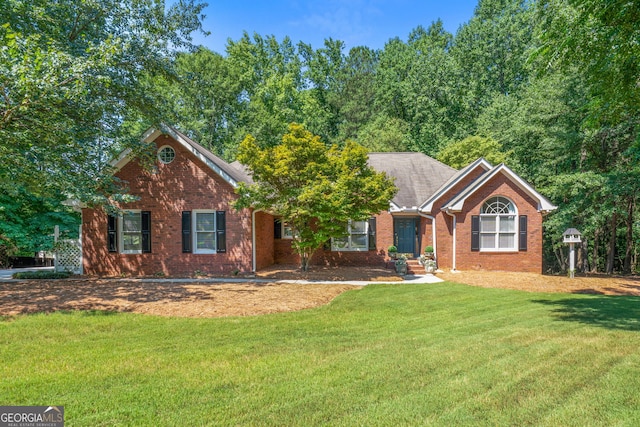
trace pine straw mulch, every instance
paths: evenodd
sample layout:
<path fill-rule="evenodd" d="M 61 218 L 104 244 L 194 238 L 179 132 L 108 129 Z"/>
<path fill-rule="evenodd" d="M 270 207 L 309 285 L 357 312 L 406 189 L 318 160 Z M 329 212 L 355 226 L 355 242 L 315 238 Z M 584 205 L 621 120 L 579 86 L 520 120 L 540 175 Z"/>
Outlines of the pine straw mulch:
<path fill-rule="evenodd" d="M 274 280 L 268 283 L 253 281 L 238 283 L 206 283 L 196 278 L 189 282 L 169 281 L 143 281 L 135 279 L 114 279 L 81 277 L 61 280 L 36 280 L 0 282 L 0 316 L 13 316 L 21 314 L 67 310 L 93 310 L 140 313 L 164 316 L 189 317 L 209 317 L 244 316 L 301 310 L 326 304 L 345 291 L 359 288 L 358 286 L 336 283 L 340 281 L 361 280 L 391 283 L 402 280 L 391 270 L 356 267 L 330 268 L 315 267 L 309 272 L 303 273 L 293 267 L 278 267 L 259 272 L 257 278 Z M 558 292 L 640 296 L 640 276 L 619 277 L 597 276 L 569 278 L 562 276 L 551 276 L 527 273 L 466 271 L 461 273 L 439 273 L 438 277 L 448 281 L 484 287 L 495 287 L 535 292 Z M 299 284 L 274 283 L 281 279 L 321 280 L 327 283 Z"/>
<path fill-rule="evenodd" d="M 472 271 L 439 273 L 437 276 L 447 281 L 489 288 L 501 288 L 519 290 L 531 292 L 544 292 L 586 294 L 617 295 L 640 296 L 640 276 L 610 276 L 602 274 L 578 275 L 574 278 L 557 275 L 544 275 L 532 273 L 502 272 Z"/>

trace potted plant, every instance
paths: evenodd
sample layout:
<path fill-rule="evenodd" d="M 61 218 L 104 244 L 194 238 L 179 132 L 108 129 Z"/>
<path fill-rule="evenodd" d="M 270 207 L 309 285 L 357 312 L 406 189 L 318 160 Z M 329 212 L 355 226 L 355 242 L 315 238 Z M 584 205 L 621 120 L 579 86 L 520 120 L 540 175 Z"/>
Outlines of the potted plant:
<path fill-rule="evenodd" d="M 420 256 L 419 259 L 419 263 L 425 268 L 425 272 L 430 274 L 435 272 L 437 269 L 437 265 L 433 252 L 428 252 L 425 248 L 425 254 Z M 427 249 L 429 248 L 431 247 L 427 247 Z"/>
<path fill-rule="evenodd" d="M 429 260 L 425 260 L 424 266 L 425 270 L 425 273 L 432 274 L 436 272 L 437 266 L 436 261 L 432 259 L 427 259 Z"/>
<path fill-rule="evenodd" d="M 389 257 L 393 259 L 396 259 L 397 253 L 397 247 L 393 245 L 391 245 L 390 247 L 389 245 L 388 251 Z"/>
<path fill-rule="evenodd" d="M 403 254 L 396 259 L 395 264 L 395 268 L 397 273 L 403 276 L 407 274 L 407 263 L 406 258 Z"/>
<path fill-rule="evenodd" d="M 435 259 L 433 246 L 430 245 L 426 247 L 424 251 L 424 256 L 429 259 Z"/>

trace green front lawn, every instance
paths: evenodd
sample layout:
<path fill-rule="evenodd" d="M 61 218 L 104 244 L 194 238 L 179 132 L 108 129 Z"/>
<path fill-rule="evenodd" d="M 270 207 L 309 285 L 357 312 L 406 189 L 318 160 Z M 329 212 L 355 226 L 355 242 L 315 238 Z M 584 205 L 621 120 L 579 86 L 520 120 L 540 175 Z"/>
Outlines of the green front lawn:
<path fill-rule="evenodd" d="M 118 425 L 444 425 L 640 425 L 640 298 L 560 294 L 537 294 L 443 283 L 436 285 L 375 285 L 343 294 L 328 306 L 301 312 L 229 319 L 188 319 L 94 312 L 26 316 L 0 321 L 0 405 L 64 405 L 67 425 L 107 426 Z"/>

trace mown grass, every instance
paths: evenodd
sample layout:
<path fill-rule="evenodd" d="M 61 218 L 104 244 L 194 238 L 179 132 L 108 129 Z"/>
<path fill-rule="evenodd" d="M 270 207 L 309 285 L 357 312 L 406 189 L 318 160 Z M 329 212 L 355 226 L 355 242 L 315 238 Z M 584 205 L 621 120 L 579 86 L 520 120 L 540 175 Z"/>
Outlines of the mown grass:
<path fill-rule="evenodd" d="M 640 311 L 639 298 L 557 294 L 537 294 L 443 283 L 436 285 L 376 285 L 343 294 L 328 306 L 301 312 L 242 318 L 214 319 L 188 319 L 94 312 L 63 313 L 22 316 L 0 322 L 0 405 L 64 405 L 67 425 L 107 426 L 118 425 L 497 425 L 640 425 Z"/>

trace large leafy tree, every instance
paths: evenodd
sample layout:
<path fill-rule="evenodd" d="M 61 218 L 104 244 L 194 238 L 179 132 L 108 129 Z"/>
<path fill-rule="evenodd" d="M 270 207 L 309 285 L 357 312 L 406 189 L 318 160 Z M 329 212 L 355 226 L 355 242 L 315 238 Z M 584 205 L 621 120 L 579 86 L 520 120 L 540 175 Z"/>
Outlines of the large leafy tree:
<path fill-rule="evenodd" d="M 4 0 L 0 9 L 0 99 L 0 156 L 13 161 L 0 163 L 0 179 L 21 184 L 28 189 L 38 189 L 44 186 L 63 190 L 73 196 L 85 199 L 98 192 L 108 193 L 108 170 L 104 167 L 112 148 L 120 150 L 127 146 L 136 147 L 138 136 L 123 134 L 122 123 L 132 118 L 153 122 L 163 118 L 162 103 L 158 101 L 150 77 L 161 76 L 169 78 L 173 77 L 172 58 L 176 51 L 191 47 L 190 33 L 201 29 L 200 13 L 204 5 L 193 0 L 182 0 L 167 8 L 162 0 L 74 0 L 61 2 L 44 0 Z"/>
<path fill-rule="evenodd" d="M 79 215 L 68 207 L 61 204 L 64 199 L 59 195 L 38 195 L 26 190 L 24 187 L 2 182 L 0 189 L 0 266 L 7 265 L 8 257 L 21 254 L 32 256 L 34 252 L 52 249 L 54 241 L 53 235 L 54 227 L 59 225 L 63 236 L 77 237 L 78 229 Z"/>
<path fill-rule="evenodd" d="M 539 52 L 550 68 L 558 67 L 565 69 L 576 66 L 584 71 L 594 97 L 589 105 L 595 122 L 623 120 L 629 115 L 636 116 L 640 110 L 640 87 L 639 83 L 640 67 L 640 33 L 637 28 L 640 17 L 640 5 L 637 1 L 619 0 L 539 0 L 538 16 L 542 23 L 539 27 L 540 38 L 542 42 Z"/>
<path fill-rule="evenodd" d="M 632 254 L 637 250 L 637 230 L 633 226 L 637 221 L 638 183 L 640 179 L 637 153 L 640 146 L 640 88 L 638 84 L 640 47 L 640 35 L 637 24 L 640 11 L 639 3 L 626 1 L 564 0 L 541 0 L 538 9 L 538 17 L 541 22 L 538 33 L 541 44 L 536 57 L 545 66 L 541 71 L 547 74 L 559 72 L 566 74 L 575 68 L 579 69 L 584 78 L 587 95 L 584 105 L 585 118 L 581 127 L 586 135 L 579 157 L 573 159 L 584 170 L 599 176 L 602 197 L 595 201 L 592 207 L 594 228 L 592 261 L 597 268 L 599 242 L 606 242 L 606 259 L 604 270 L 610 274 L 617 268 L 629 273 L 633 268 Z M 617 265 L 618 259 L 623 261 Z"/>
<path fill-rule="evenodd" d="M 281 216 L 293 228 L 293 247 L 301 259 L 301 268 L 306 271 L 314 252 L 330 239 L 344 236 L 349 220 L 364 220 L 386 208 L 398 189 L 385 174 L 377 172 L 368 165 L 367 150 L 353 142 L 347 142 L 342 149 L 335 145 L 328 149 L 324 143 L 301 125 L 291 123 L 279 146 L 261 148 L 253 136 L 247 136 L 239 147 L 238 160 L 248 166 L 255 184 L 247 185 L 241 184 L 237 190 L 239 197 L 235 208 L 249 207 L 268 211 Z"/>
<path fill-rule="evenodd" d="M 201 30 L 200 13 L 204 5 L 196 0 L 180 0 L 167 8 L 163 0 L 78 0 L 58 1 L 40 0 L 2 0 L 0 4 L 0 143 L 0 206 L 3 224 L 0 237 L 8 246 L 36 251 L 43 246 L 32 234 L 36 231 L 43 235 L 52 234 L 54 224 L 46 218 L 57 218 L 62 225 L 66 220 L 55 213 L 63 211 L 59 202 L 71 197 L 91 203 L 106 203 L 109 196 L 122 187 L 112 176 L 108 164 L 115 152 L 131 148 L 142 155 L 144 148 L 139 139 L 141 129 L 168 117 L 166 106 L 158 95 L 157 80 L 174 78 L 173 59 L 176 52 L 191 48 L 191 32 Z M 38 210 L 39 221 L 31 216 L 34 206 L 47 207 L 51 215 Z"/>
<path fill-rule="evenodd" d="M 489 137 L 484 137 L 475 135 L 450 144 L 438 154 L 438 160 L 454 168 L 461 169 L 480 157 L 484 157 L 489 162 L 495 164 L 504 163 L 509 154 L 502 151 L 502 147 L 499 142 Z"/>

